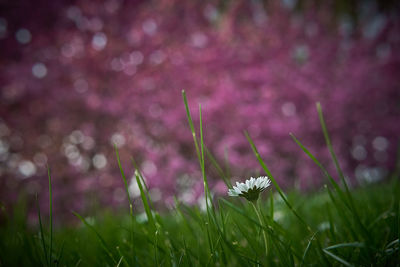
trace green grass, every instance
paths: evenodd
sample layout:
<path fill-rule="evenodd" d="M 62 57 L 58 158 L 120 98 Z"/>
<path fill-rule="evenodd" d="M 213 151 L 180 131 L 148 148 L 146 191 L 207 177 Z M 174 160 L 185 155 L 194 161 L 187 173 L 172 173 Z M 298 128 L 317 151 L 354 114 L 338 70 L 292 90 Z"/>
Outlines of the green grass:
<path fill-rule="evenodd" d="M 397 198 L 399 190 L 398 183 L 377 184 L 351 191 L 360 219 L 366 226 L 374 242 L 370 244 L 350 216 L 349 223 L 331 200 L 327 190 L 307 195 L 291 192 L 287 194 L 288 201 L 292 202 L 297 212 L 315 232 L 310 233 L 280 198 L 279 194 L 266 191 L 260 203 L 263 218 L 267 225 L 269 257 L 265 256 L 264 242 L 257 216 L 250 203 L 225 197 L 214 200 L 217 205 L 215 221 L 208 219 L 207 211 L 202 211 L 195 207 L 190 207 L 178 202 L 175 208 L 167 213 L 159 215 L 160 222 L 156 223 L 156 229 L 147 221 L 138 220 L 144 214 L 135 214 L 132 221 L 129 212 L 105 210 L 102 214 L 91 220 L 77 214 L 76 226 L 55 227 L 53 237 L 52 266 L 145 266 L 161 265 L 166 266 L 218 265 L 271 266 L 312 266 L 341 265 L 368 266 L 372 265 L 393 266 L 399 263 L 399 243 L 398 239 L 399 213 Z M 22 206 L 4 222 L 0 230 L 1 239 L 0 250 L 1 266 L 40 266 L 47 265 L 48 260 L 41 244 L 42 240 L 38 229 L 33 229 L 27 225 Z M 48 249 L 50 242 L 50 232 L 45 230 L 44 237 Z M 271 197 L 274 197 L 274 219 L 270 217 Z M 63 247 L 62 257 L 58 256 Z"/>
<path fill-rule="evenodd" d="M 27 224 L 26 200 L 10 211 L 2 206 L 0 218 L 4 218 L 0 228 L 0 266 L 395 266 L 400 264 L 399 242 L 400 224 L 400 189 L 398 168 L 385 182 L 351 190 L 347 185 L 332 146 L 320 106 L 317 107 L 323 134 L 342 183 L 337 183 L 310 151 L 292 134 L 293 139 L 299 146 L 321 170 L 321 177 L 328 185 L 316 193 L 306 194 L 294 191 L 284 192 L 262 158 L 250 136 L 245 134 L 254 153 L 264 171 L 274 184 L 264 192 L 256 205 L 243 199 L 224 196 L 214 197 L 209 190 L 205 167 L 206 160 L 214 166 L 226 184 L 230 186 L 229 176 L 212 156 L 207 148 L 203 135 L 203 124 L 200 107 L 200 122 L 197 135 L 185 94 L 183 91 L 184 102 L 205 189 L 206 210 L 188 206 L 175 199 L 175 205 L 170 211 L 159 213 L 154 207 L 146 184 L 134 160 L 131 161 L 136 170 L 135 175 L 140 191 L 140 199 L 132 199 L 129 194 L 127 180 L 116 148 L 116 158 L 128 198 L 125 209 L 116 211 L 105 209 L 98 215 L 71 213 L 71 218 L 75 218 L 75 225 L 53 225 L 51 179 L 49 169 L 49 216 L 44 220 L 38 207 L 37 226 Z"/>

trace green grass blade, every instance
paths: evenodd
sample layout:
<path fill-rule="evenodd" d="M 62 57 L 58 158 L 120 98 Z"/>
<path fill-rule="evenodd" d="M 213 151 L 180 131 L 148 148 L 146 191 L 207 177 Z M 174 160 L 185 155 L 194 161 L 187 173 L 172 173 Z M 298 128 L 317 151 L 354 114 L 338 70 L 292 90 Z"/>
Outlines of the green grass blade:
<path fill-rule="evenodd" d="M 77 213 L 73 211 L 71 212 L 87 227 L 96 235 L 102 247 L 106 253 L 113 262 L 115 264 L 117 263 L 111 251 L 108 247 L 105 241 L 95 228 L 86 221 L 82 216 Z"/>
<path fill-rule="evenodd" d="M 326 144 L 330 153 L 336 169 L 339 176 L 342 182 L 345 187 L 345 189 L 349 203 L 354 212 L 355 212 L 353 200 L 346 181 L 342 170 L 337 159 L 337 157 L 334 151 L 331 141 L 324 118 L 321 106 L 319 102 L 316 103 L 319 118 Z"/>
<path fill-rule="evenodd" d="M 62 256 L 63 256 L 65 244 L 65 239 L 62 243 L 61 247 L 58 254 L 56 261 L 56 266 L 59 266 L 61 261 Z"/>
<path fill-rule="evenodd" d="M 205 198 L 206 204 L 207 216 L 209 223 L 213 222 L 213 224 L 218 228 L 214 206 L 212 202 L 212 196 L 209 189 L 209 185 L 207 179 L 205 171 L 205 155 L 204 157 L 205 149 L 203 133 L 203 129 L 202 114 L 201 105 L 199 105 L 199 117 L 200 139 L 200 148 L 197 140 L 194 127 L 192 118 L 190 113 L 188 104 L 185 91 L 183 90 L 182 92 L 184 103 L 186 109 L 189 125 L 191 129 L 194 142 L 202 174 L 204 189 Z M 210 247 L 212 250 L 212 243 L 210 238 Z M 207 227 L 207 231 L 209 230 Z M 211 211 L 210 209 L 211 206 Z"/>
<path fill-rule="evenodd" d="M 226 147 L 224 150 L 224 164 L 226 175 L 227 177 L 231 177 L 231 168 L 230 164 L 229 157 L 228 149 Z"/>
<path fill-rule="evenodd" d="M 392 195 L 393 193 L 394 199 L 394 203 L 393 207 L 395 219 L 393 222 L 392 226 L 395 231 L 395 235 L 396 237 L 400 237 L 400 183 L 399 179 L 400 173 L 400 140 L 399 140 L 397 148 L 397 156 L 396 160 L 395 169 L 391 178 L 393 186 Z M 400 263 L 400 252 L 398 258 Z"/>
<path fill-rule="evenodd" d="M 355 206 L 353 198 L 349 190 L 348 186 L 341 168 L 338 161 L 332 145 L 326 125 L 320 103 L 319 102 L 315 105 L 317 105 L 317 109 L 321 126 L 322 128 L 326 143 L 330 152 L 331 156 L 333 160 L 337 171 L 345 187 L 346 194 L 349 201 L 351 211 L 354 215 L 355 220 L 359 227 L 362 231 L 364 236 L 366 237 L 369 242 L 373 243 L 374 241 L 375 240 L 371 237 L 370 233 L 362 222 Z"/>
<path fill-rule="evenodd" d="M 196 151 L 199 161 L 200 165 L 201 164 L 200 160 L 201 156 L 200 155 L 200 151 L 198 143 L 196 136 L 196 134 L 192 118 L 190 112 L 186 95 L 186 91 L 182 90 L 182 94 L 185 107 L 188 121 L 192 134 L 195 146 Z"/>
<path fill-rule="evenodd" d="M 291 138 L 297 143 L 300 147 L 310 158 L 321 170 L 323 173 L 328 179 L 338 194 L 341 201 L 346 205 L 349 210 L 351 210 L 351 205 L 349 202 L 348 198 L 343 191 L 332 177 L 328 172 L 325 167 L 321 164 L 311 152 L 296 138 L 294 134 L 290 133 Z M 334 202 L 337 207 L 340 211 L 342 209 L 341 208 L 337 206 L 337 202 Z M 330 194 L 332 200 L 333 200 L 333 196 L 334 195 Z M 341 212 L 345 213 L 345 210 Z"/>
<path fill-rule="evenodd" d="M 53 237 L 53 224 L 52 205 L 52 189 L 51 176 L 50 169 L 48 166 L 48 174 L 49 192 L 49 218 L 50 234 L 50 238 L 49 255 L 48 253 L 49 259 L 49 266 L 53 265 L 52 264 L 52 255 Z"/>
<path fill-rule="evenodd" d="M 219 228 L 219 233 L 221 238 L 225 240 L 226 240 L 226 231 L 225 222 L 226 224 L 225 218 L 229 216 L 229 212 L 226 217 L 223 214 L 223 210 L 219 209 L 219 211 L 221 222 L 221 228 Z M 228 262 L 227 259 L 227 253 L 222 243 L 220 243 L 220 247 L 222 262 L 220 263 L 224 266 L 226 266 Z"/>
<path fill-rule="evenodd" d="M 134 265 L 133 261 L 134 263 L 134 258 L 131 264 L 129 264 L 125 257 L 124 257 L 122 252 L 121 251 L 120 247 L 118 245 L 116 248 L 117 252 L 118 250 L 118 254 L 120 257 L 120 261 L 122 258 L 122 260 L 125 264 L 127 266 L 132 266 Z"/>
<path fill-rule="evenodd" d="M 155 252 L 154 257 L 156 262 L 156 266 L 160 266 L 158 262 L 158 252 L 157 254 L 158 250 L 157 251 L 158 243 L 158 230 L 156 230 L 155 233 L 155 239 L 154 250 L 154 254 Z"/>
<path fill-rule="evenodd" d="M 391 216 L 393 212 L 392 208 L 389 208 L 391 209 L 385 211 L 378 216 L 377 215 L 376 219 L 371 222 L 367 227 L 368 230 L 371 231 L 375 225 Z"/>
<path fill-rule="evenodd" d="M 210 234 L 209 224 L 210 225 L 208 222 L 205 222 L 206 233 L 207 235 L 207 239 L 210 251 L 210 255 L 212 255 L 214 252 L 214 247 Z M 211 260 L 211 257 L 210 258 Z"/>
<path fill-rule="evenodd" d="M 184 238 L 182 236 L 184 250 L 184 254 L 188 263 L 190 263 L 186 266 L 192 266 L 192 260 L 191 262 L 190 256 L 188 252 L 187 246 Z"/>
<path fill-rule="evenodd" d="M 241 215 L 247 220 L 252 223 L 257 227 L 268 232 L 268 236 L 271 237 L 272 242 L 273 246 L 279 250 L 278 245 L 280 244 L 286 248 L 287 249 L 291 250 L 291 246 L 284 243 L 275 231 L 280 226 L 275 224 L 273 229 L 272 227 L 267 225 L 267 227 L 263 225 L 262 225 L 257 221 L 247 214 L 245 210 L 239 208 L 233 204 L 229 202 L 224 199 L 221 199 L 221 202 L 227 205 L 227 206 L 235 211 Z M 236 224 L 236 227 L 242 234 L 247 240 L 252 247 L 253 251 L 255 248 L 252 244 L 252 237 L 247 235 L 243 230 L 239 224 Z M 294 251 L 292 251 L 292 253 L 296 258 L 300 259 L 300 255 L 299 255 Z M 253 262 L 252 260 L 242 255 L 241 256 Z M 281 254 L 283 255 L 287 255 L 287 253 L 285 254 Z"/>
<path fill-rule="evenodd" d="M 128 183 L 126 177 L 126 176 L 122 167 L 121 163 L 118 149 L 116 145 L 114 143 L 115 154 L 116 152 L 117 161 L 120 172 L 123 179 L 124 185 L 128 199 L 130 207 L 132 205 L 132 201 L 130 196 Z"/>
<path fill-rule="evenodd" d="M 342 195 L 341 196 L 347 204 L 347 200 L 344 197 L 343 192 L 339 186 L 326 169 L 316 158 L 300 141 L 296 138 L 294 134 L 290 133 L 291 138 L 296 142 L 296 144 L 300 146 L 300 147 L 321 170 L 323 173 L 328 179 L 337 192 Z"/>
<path fill-rule="evenodd" d="M 151 209 L 149 205 L 148 200 L 144 191 L 142 183 L 139 177 L 138 173 L 135 173 L 136 181 L 138 185 L 140 192 L 141 197 L 143 204 L 148 220 L 149 223 L 153 230 L 157 229 L 156 228 L 156 227 L 152 213 Z"/>
<path fill-rule="evenodd" d="M 222 234 L 223 232 L 224 238 L 226 235 L 226 223 L 230 214 L 228 211 L 226 215 L 224 215 L 224 211 L 225 210 L 221 209 L 221 199 L 218 199 L 218 205 L 219 209 L 218 209 L 220 217 L 221 223 L 221 229 L 220 227 Z"/>
<path fill-rule="evenodd" d="M 282 199 L 291 211 L 307 229 L 311 232 L 313 232 L 310 227 L 301 217 L 294 209 L 287 199 L 287 198 L 277 182 L 268 168 L 262 159 L 253 141 L 247 132 L 248 131 L 245 131 L 245 135 L 247 139 L 250 144 L 253 151 L 261 166 L 274 185 Z"/>
<path fill-rule="evenodd" d="M 120 159 L 119 152 L 117 147 L 114 143 L 114 146 L 116 154 L 118 166 L 122 177 L 123 178 L 124 186 L 127 196 L 129 204 L 129 208 L 131 224 L 130 234 L 131 244 L 132 261 L 131 264 L 133 265 L 134 260 L 135 256 L 134 235 L 134 223 L 135 219 L 133 213 L 133 200 L 132 200 L 129 192 L 129 188 L 125 173 L 122 167 L 122 165 Z M 126 261 L 126 259 L 123 260 Z"/>
<path fill-rule="evenodd" d="M 240 214 L 245 218 L 254 224 L 262 229 L 267 229 L 266 227 L 262 225 L 258 222 L 249 216 L 248 215 L 245 211 L 239 208 L 233 204 L 228 201 L 224 200 L 226 199 L 221 199 L 222 202 L 229 207 L 235 211 Z"/>
<path fill-rule="evenodd" d="M 118 149 L 116 145 L 114 145 L 115 150 L 116 152 L 117 160 L 121 175 L 123 179 L 125 189 L 129 203 L 129 208 L 131 224 L 130 234 L 131 244 L 131 250 L 132 256 L 131 261 L 131 265 L 133 265 L 135 260 L 136 254 L 135 250 L 134 237 L 134 226 L 135 220 L 133 210 L 133 201 L 130 195 L 129 188 L 126 176 L 122 167 L 121 163 Z M 132 157 L 132 161 L 133 163 L 136 168 L 136 164 Z M 124 262 L 126 262 L 126 260 L 124 257 Z"/>
<path fill-rule="evenodd" d="M 336 249 L 339 248 L 347 247 L 364 248 L 365 246 L 365 244 L 360 242 L 355 242 L 351 243 L 342 243 L 334 245 L 324 248 L 326 250 Z"/>
<path fill-rule="evenodd" d="M 231 189 L 232 185 L 229 179 L 228 178 L 228 174 L 227 176 L 221 167 L 218 163 L 215 158 L 209 150 L 209 149 L 206 148 L 206 151 L 207 157 L 210 161 L 211 163 L 215 168 L 220 176 L 223 180 L 225 184 L 226 184 L 229 189 L 230 187 Z"/>
<path fill-rule="evenodd" d="M 331 191 L 328 187 L 326 187 L 328 194 L 333 204 L 336 209 L 340 219 L 344 222 L 343 224 L 345 225 L 350 232 L 352 237 L 356 240 L 359 239 L 357 234 L 355 230 L 352 228 L 354 228 L 350 220 L 347 215 L 347 211 L 343 209 L 340 205 L 336 200 L 333 195 Z"/>
<path fill-rule="evenodd" d="M 340 178 L 341 178 L 342 182 L 346 189 L 346 191 L 349 191 L 349 189 L 343 173 L 338 161 L 331 142 L 329 135 L 324 118 L 321 105 L 318 101 L 316 105 L 320 122 L 323 132 L 326 143 L 329 150 L 332 158 L 334 162 L 335 166 Z"/>
<path fill-rule="evenodd" d="M 121 265 L 122 261 L 124 258 L 122 255 L 116 266 L 117 267 L 119 267 Z"/>
<path fill-rule="evenodd" d="M 221 233 L 219 228 L 218 230 L 220 234 L 218 238 L 218 240 L 222 240 L 224 243 L 232 253 L 231 255 L 233 255 L 239 262 L 240 263 L 239 266 L 244 266 L 249 265 L 244 262 L 243 258 L 258 265 L 259 265 L 259 262 L 257 262 L 246 256 L 242 254 L 238 251 L 232 246 L 232 242 L 229 242 L 225 237 L 222 232 Z M 240 230 L 240 227 L 237 228 Z M 222 247 L 222 244 L 221 245 Z"/>
<path fill-rule="evenodd" d="M 331 209 L 327 202 L 327 204 L 325 205 L 325 209 L 327 214 L 329 225 L 329 232 L 331 241 L 335 242 L 337 241 L 336 230 L 335 223 L 334 225 Z"/>
<path fill-rule="evenodd" d="M 180 207 L 181 204 L 178 201 L 174 195 L 175 209 L 176 211 L 183 221 L 186 227 L 192 235 L 196 238 L 197 238 L 195 231 L 191 225 L 188 220 L 184 215 Z"/>
<path fill-rule="evenodd" d="M 214 206 L 212 202 L 212 196 L 210 192 L 209 186 L 207 178 L 205 171 L 205 154 L 204 156 L 205 149 L 203 133 L 202 112 L 201 105 L 199 105 L 199 117 L 200 139 L 201 159 L 200 157 L 202 175 L 203 179 L 205 195 L 206 205 L 208 216 L 211 216 L 211 219 L 218 228 L 218 224 L 216 222 L 216 216 Z M 211 206 L 211 210 L 210 212 L 210 208 Z"/>
<path fill-rule="evenodd" d="M 325 266 L 331 266 L 331 264 L 326 256 L 326 253 L 323 251 L 320 240 L 317 238 L 316 237 L 317 250 L 321 256 L 321 257 L 325 264 Z"/>
<path fill-rule="evenodd" d="M 387 245 L 386 246 L 385 248 L 389 248 L 397 244 L 399 245 L 400 244 L 400 240 L 399 239 L 395 239 L 397 240 L 394 240 Z"/>
<path fill-rule="evenodd" d="M 43 230 L 43 226 L 41 218 L 40 208 L 38 200 L 38 196 L 36 193 L 36 200 L 37 210 L 39 225 L 41 240 L 42 245 L 44 253 L 46 265 L 48 265 L 48 261 L 47 250 L 45 242 L 44 234 Z"/>
<path fill-rule="evenodd" d="M 149 191 L 149 189 L 144 179 L 143 175 L 134 158 L 132 156 L 131 159 L 133 165 L 135 169 L 135 171 L 139 177 L 142 183 L 144 190 L 145 193 L 149 203 L 151 209 L 154 210 L 153 204 L 151 198 Z"/>
<path fill-rule="evenodd" d="M 302 258 L 300 265 L 300 267 L 303 266 L 306 256 L 311 246 L 311 244 L 315 237 L 318 232 L 318 231 L 314 233 L 310 239 L 307 245 L 303 255 Z"/>
<path fill-rule="evenodd" d="M 330 256 L 331 257 L 345 266 L 351 267 L 355 266 L 351 264 L 345 260 L 329 251 L 325 249 L 323 249 L 323 252 Z"/>
<path fill-rule="evenodd" d="M 274 204 L 273 195 L 271 194 L 269 198 L 270 198 L 270 217 L 273 222 L 274 219 Z"/>

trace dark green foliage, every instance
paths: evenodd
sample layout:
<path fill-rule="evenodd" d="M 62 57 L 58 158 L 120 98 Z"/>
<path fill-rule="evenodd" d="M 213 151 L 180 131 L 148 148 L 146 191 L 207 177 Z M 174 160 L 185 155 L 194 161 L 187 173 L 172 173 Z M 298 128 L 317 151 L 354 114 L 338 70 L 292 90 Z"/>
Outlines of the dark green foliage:
<path fill-rule="evenodd" d="M 262 265 L 277 266 L 310 266 L 341 265 L 368 266 L 372 264 L 380 266 L 394 266 L 399 263 L 398 210 L 397 195 L 400 187 L 395 180 L 390 183 L 373 185 L 351 191 L 355 207 L 358 211 L 360 221 L 365 224 L 374 243 L 368 243 L 363 237 L 362 229 L 348 223 L 332 201 L 327 191 L 313 194 L 308 196 L 292 192 L 287 195 L 289 201 L 293 202 L 300 217 L 307 219 L 312 229 L 316 229 L 315 233 L 309 233 L 285 204 L 279 198 L 278 194 L 273 194 L 270 190 L 263 193 L 264 198 L 261 203 L 262 213 L 267 224 L 266 230 L 269 241 L 269 250 L 270 258 L 266 258 L 261 228 L 256 215 L 250 204 L 237 199 L 220 198 L 214 222 L 208 220 L 207 212 L 176 202 L 176 208 L 167 213 L 159 215 L 162 220 L 162 225 L 157 223 L 157 230 L 147 221 L 138 220 L 143 214 L 135 215 L 133 222 L 127 212 L 112 213 L 105 211 L 101 216 L 94 218 L 84 218 L 79 215 L 78 225 L 72 226 L 55 227 L 53 235 L 53 266 L 122 266 L 194 266 L 218 265 L 227 266 L 239 265 L 250 266 Z M 7 218 L 0 229 L 0 266 L 42 266 L 47 264 L 38 225 L 34 227 L 27 226 L 24 207 L 21 203 Z M 50 242 L 49 226 L 44 224 L 44 237 L 48 250 Z M 267 198 L 272 194 L 274 198 L 274 221 L 270 216 L 271 201 Z M 130 232 L 132 228 L 134 232 L 133 241 Z M 349 221 L 354 220 L 349 213 Z"/>

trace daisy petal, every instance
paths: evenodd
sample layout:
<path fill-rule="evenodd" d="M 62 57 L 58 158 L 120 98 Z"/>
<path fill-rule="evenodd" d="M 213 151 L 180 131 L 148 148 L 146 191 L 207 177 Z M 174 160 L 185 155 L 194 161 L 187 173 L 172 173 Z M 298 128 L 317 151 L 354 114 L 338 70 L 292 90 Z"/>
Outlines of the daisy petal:
<path fill-rule="evenodd" d="M 237 192 L 235 190 L 229 189 L 228 191 L 228 195 L 231 196 L 238 196 Z"/>

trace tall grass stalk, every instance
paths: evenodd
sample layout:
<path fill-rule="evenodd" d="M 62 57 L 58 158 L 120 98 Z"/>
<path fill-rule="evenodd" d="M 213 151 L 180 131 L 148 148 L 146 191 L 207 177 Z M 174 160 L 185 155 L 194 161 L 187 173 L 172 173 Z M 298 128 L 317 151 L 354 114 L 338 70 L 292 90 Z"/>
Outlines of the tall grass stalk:
<path fill-rule="evenodd" d="M 297 213 L 289 202 L 286 196 L 281 188 L 270 171 L 267 167 L 260 155 L 253 141 L 247 131 L 244 131 L 245 135 L 255 155 L 261 166 L 274 185 L 282 199 L 286 205 L 297 218 L 307 229 L 311 234 L 313 232 L 311 228 L 298 213 Z"/>
<path fill-rule="evenodd" d="M 203 182 L 204 192 L 206 207 L 208 222 L 206 225 L 207 234 L 210 251 L 212 254 L 214 250 L 214 245 L 210 236 L 210 224 L 213 223 L 217 228 L 218 226 L 216 219 L 215 212 L 209 187 L 205 171 L 205 159 L 204 155 L 205 149 L 203 134 L 202 114 L 201 105 L 199 105 L 199 120 L 200 142 L 200 149 L 199 147 L 194 126 L 187 99 L 186 94 L 184 90 L 182 90 L 182 94 L 185 107 L 187 115 L 188 122 L 191 130 L 197 155 L 201 170 Z"/>
<path fill-rule="evenodd" d="M 52 203 L 53 205 L 52 198 L 52 186 L 50 169 L 49 167 L 47 168 L 48 172 L 48 177 L 49 195 L 49 218 L 50 236 L 50 243 L 48 257 L 49 255 L 48 264 L 50 267 L 52 264 L 52 260 L 53 242 L 53 222 Z"/>
<path fill-rule="evenodd" d="M 46 249 L 46 247 L 44 234 L 42 221 L 41 216 L 40 208 L 38 199 L 38 195 L 36 193 L 36 200 L 37 210 L 39 226 L 40 233 L 40 237 L 44 254 L 46 265 L 48 265 L 47 247 Z"/>
<path fill-rule="evenodd" d="M 121 175 L 123 179 L 125 191 L 128 199 L 129 205 L 130 223 L 131 221 L 130 230 L 130 234 L 131 250 L 132 258 L 131 265 L 133 265 L 134 264 L 136 255 L 135 254 L 134 233 L 134 220 L 135 220 L 133 212 L 133 202 L 130 195 L 129 190 L 129 188 L 125 173 L 122 167 L 121 163 L 118 149 L 116 144 L 114 144 L 115 153 L 116 153 L 117 162 Z M 121 255 L 121 259 L 123 258 Z"/>
<path fill-rule="evenodd" d="M 255 212 L 261 225 L 264 225 L 264 222 L 262 218 L 261 213 L 259 206 L 256 202 L 257 201 L 250 201 L 251 204 L 254 209 Z M 263 235 L 265 250 L 265 254 L 268 259 L 268 244 L 267 239 L 266 232 L 262 227 L 261 230 Z"/>
<path fill-rule="evenodd" d="M 338 161 L 331 142 L 325 121 L 320 103 L 318 102 L 316 105 L 320 122 L 323 132 L 327 146 L 330 152 L 331 156 L 336 168 L 338 174 L 345 188 L 346 193 L 350 206 L 351 211 L 354 215 L 355 220 L 358 225 L 362 231 L 363 234 L 368 241 L 373 245 L 374 241 L 371 237 L 369 232 L 362 221 L 361 222 L 360 216 L 355 206 L 353 198 L 351 194 L 345 178 L 342 170 Z"/>
<path fill-rule="evenodd" d="M 75 212 L 72 212 L 83 224 L 95 234 L 100 242 L 101 245 L 104 250 L 105 253 L 106 251 L 106 254 L 112 261 L 115 265 L 117 263 L 116 259 L 115 259 L 113 254 L 111 251 L 111 250 L 104 239 L 96 229 L 89 223 L 79 214 Z"/>

